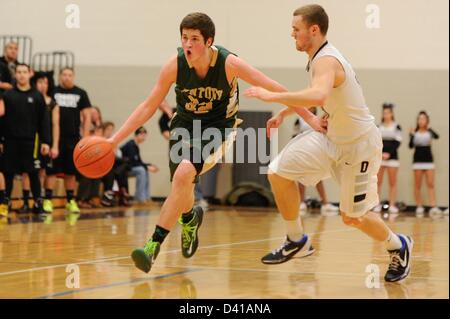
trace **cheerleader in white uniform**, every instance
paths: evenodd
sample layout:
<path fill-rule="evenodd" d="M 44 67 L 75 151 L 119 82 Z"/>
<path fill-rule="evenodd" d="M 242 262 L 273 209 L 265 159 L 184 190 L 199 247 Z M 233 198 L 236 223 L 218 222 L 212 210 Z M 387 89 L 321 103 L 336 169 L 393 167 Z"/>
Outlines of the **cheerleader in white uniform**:
<path fill-rule="evenodd" d="M 399 166 L 398 149 L 402 140 L 402 133 L 400 125 L 395 122 L 394 113 L 393 111 L 394 105 L 390 103 L 383 103 L 383 113 L 381 122 L 378 127 L 382 136 L 383 146 L 382 160 L 378 175 L 378 193 L 381 194 L 381 188 L 385 171 L 387 171 L 389 182 L 389 213 L 393 214 L 397 214 L 399 210 L 396 205 L 397 187 L 397 175 Z M 374 212 L 380 212 L 382 208 L 381 203 L 374 208 Z"/>
<path fill-rule="evenodd" d="M 426 183 L 428 191 L 431 209 L 429 214 L 440 214 L 441 210 L 436 205 L 434 182 L 434 169 L 435 167 L 431 147 L 432 140 L 439 138 L 438 134 L 429 127 L 429 116 L 425 111 L 421 111 L 418 116 L 416 128 L 411 129 L 409 147 L 415 149 L 413 159 L 413 168 L 415 180 L 414 191 L 417 208 L 416 209 L 416 214 L 424 214 L 424 209 L 421 194 L 421 187 L 423 176 L 426 176 Z"/>

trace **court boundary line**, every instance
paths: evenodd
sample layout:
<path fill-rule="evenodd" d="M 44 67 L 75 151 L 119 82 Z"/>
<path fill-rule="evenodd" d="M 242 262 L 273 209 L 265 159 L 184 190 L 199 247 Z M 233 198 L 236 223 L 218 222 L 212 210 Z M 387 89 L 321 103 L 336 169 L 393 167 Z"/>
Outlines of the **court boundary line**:
<path fill-rule="evenodd" d="M 18 270 L 6 272 L 0 272 L 0 277 L 22 273 L 44 270 L 57 268 L 66 267 L 70 265 L 81 265 L 92 264 L 111 261 L 121 260 L 130 258 L 129 254 L 128 256 L 122 256 L 114 257 L 99 259 L 95 259 L 78 262 L 59 264 L 42 267 L 37 267 Z M 279 237 L 274 237 L 263 239 L 244 241 L 232 243 L 211 245 L 206 246 L 197 248 L 200 250 L 205 249 L 209 249 L 222 247 L 239 245 L 260 242 L 282 239 L 286 236 L 281 236 Z M 323 232 L 309 233 L 309 236 L 320 234 L 338 232 L 346 232 L 357 231 L 354 229 L 334 229 L 336 230 L 325 231 Z M 176 250 L 163 251 L 158 255 L 168 254 L 181 251 L 181 249 L 174 249 Z"/>

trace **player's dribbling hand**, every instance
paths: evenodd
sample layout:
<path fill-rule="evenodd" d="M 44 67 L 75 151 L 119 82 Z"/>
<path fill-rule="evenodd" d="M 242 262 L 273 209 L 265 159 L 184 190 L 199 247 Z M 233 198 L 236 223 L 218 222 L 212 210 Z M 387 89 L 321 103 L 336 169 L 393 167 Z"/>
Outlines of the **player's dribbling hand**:
<path fill-rule="evenodd" d="M 259 99 L 263 101 L 270 101 L 271 97 L 271 92 L 263 88 L 259 87 L 251 87 L 244 92 L 244 96 L 248 97 L 249 98 L 255 98 Z"/>
<path fill-rule="evenodd" d="M 269 119 L 266 124 L 267 137 L 270 138 L 270 130 L 278 128 L 282 123 L 284 118 L 283 117 L 282 115 L 276 115 Z"/>
<path fill-rule="evenodd" d="M 390 158 L 390 154 L 389 153 L 383 152 L 382 155 L 382 159 L 384 160 L 388 160 Z"/>
<path fill-rule="evenodd" d="M 49 145 L 47 144 L 42 144 L 41 147 L 41 154 L 45 156 L 46 155 L 49 153 L 50 149 Z"/>
<path fill-rule="evenodd" d="M 314 130 L 324 134 L 328 133 L 327 132 L 327 128 L 328 122 L 326 118 L 322 118 L 318 116 L 312 116 L 311 118 L 306 121 Z"/>
<path fill-rule="evenodd" d="M 114 150 L 117 148 L 117 143 L 113 140 L 112 136 L 111 138 L 109 138 L 108 137 L 107 142 L 111 143 Z"/>

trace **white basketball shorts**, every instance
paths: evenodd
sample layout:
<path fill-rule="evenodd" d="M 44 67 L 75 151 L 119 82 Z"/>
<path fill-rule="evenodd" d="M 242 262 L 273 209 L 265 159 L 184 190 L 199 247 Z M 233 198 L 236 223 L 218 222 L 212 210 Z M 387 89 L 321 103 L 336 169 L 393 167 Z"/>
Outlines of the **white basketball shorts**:
<path fill-rule="evenodd" d="M 306 132 L 292 139 L 269 165 L 270 171 L 286 179 L 298 181 L 305 185 L 315 185 L 320 181 L 332 176 L 340 186 L 340 210 L 350 217 L 356 218 L 363 215 L 379 203 L 377 188 L 377 175 L 382 159 L 382 141 L 380 133 L 375 124 L 373 129 L 353 143 L 341 145 L 334 144 L 326 135 L 315 131 Z"/>

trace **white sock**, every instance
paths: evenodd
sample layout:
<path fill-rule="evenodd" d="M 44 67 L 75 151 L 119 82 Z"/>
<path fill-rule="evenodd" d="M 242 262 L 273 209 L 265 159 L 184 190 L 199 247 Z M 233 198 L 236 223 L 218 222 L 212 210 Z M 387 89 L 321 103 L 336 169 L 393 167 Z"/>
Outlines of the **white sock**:
<path fill-rule="evenodd" d="M 396 250 L 401 249 L 402 245 L 402 243 L 398 235 L 397 235 L 390 230 L 389 229 L 389 234 L 387 240 L 385 241 L 387 250 Z"/>
<path fill-rule="evenodd" d="M 292 241 L 300 241 L 303 237 L 304 234 L 302 225 L 299 218 L 297 218 L 293 220 L 285 220 L 286 230 L 287 228 L 287 234 L 288 238 Z"/>

